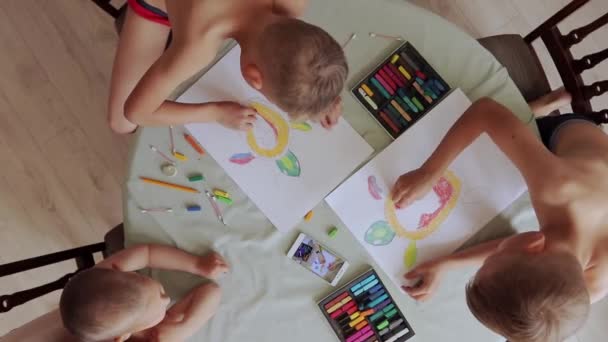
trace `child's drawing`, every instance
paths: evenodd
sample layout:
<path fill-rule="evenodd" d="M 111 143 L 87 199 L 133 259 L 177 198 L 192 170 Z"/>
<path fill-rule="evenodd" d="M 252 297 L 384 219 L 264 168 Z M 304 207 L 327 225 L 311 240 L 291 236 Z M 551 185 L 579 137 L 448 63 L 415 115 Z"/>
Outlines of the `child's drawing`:
<path fill-rule="evenodd" d="M 257 158 L 255 156 L 274 160 L 279 170 L 284 174 L 291 177 L 299 177 L 301 173 L 301 167 L 298 159 L 294 153 L 289 150 L 289 139 L 292 129 L 308 132 L 313 128 L 307 122 L 294 122 L 290 124 L 278 113 L 269 106 L 256 101 L 251 103 L 251 105 L 268 125 L 272 131 L 272 136 L 256 136 L 256 132 L 253 129 L 247 132 L 246 140 L 252 152 L 240 153 L 235 154 L 230 157 L 229 162 L 244 166 Z M 265 145 L 272 146 L 269 148 Z"/>
<path fill-rule="evenodd" d="M 447 171 L 445 175 L 441 177 L 432 189 L 439 202 L 439 206 L 432 212 L 420 214 L 417 227 L 413 229 L 409 229 L 403 226 L 399 221 L 394 204 L 390 196 L 386 196 L 384 207 L 385 220 L 381 220 L 377 221 L 370 226 L 365 233 L 364 237 L 364 241 L 369 244 L 375 246 L 384 246 L 390 244 L 396 236 L 411 240 L 405 254 L 404 261 L 407 268 L 412 267 L 416 262 L 417 256 L 416 241 L 424 239 L 434 232 L 446 219 L 458 201 L 461 189 L 461 182 L 455 174 L 451 171 Z M 372 198 L 376 200 L 381 200 L 383 192 L 377 183 L 375 176 L 368 176 L 368 191 Z"/>

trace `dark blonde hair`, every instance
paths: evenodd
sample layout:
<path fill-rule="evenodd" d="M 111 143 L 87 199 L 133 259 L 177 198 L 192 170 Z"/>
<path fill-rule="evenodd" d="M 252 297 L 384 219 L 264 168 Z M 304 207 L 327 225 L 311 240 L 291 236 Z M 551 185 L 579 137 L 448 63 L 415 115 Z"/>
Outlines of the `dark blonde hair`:
<path fill-rule="evenodd" d="M 342 92 L 348 73 L 348 67 L 342 47 L 326 32 L 320 28 L 297 19 L 285 18 L 268 26 L 262 34 L 259 53 L 261 58 L 260 66 L 264 75 L 264 80 L 270 84 L 271 92 L 277 105 L 294 117 L 305 115 L 314 117 L 330 108 L 334 101 Z"/>
<path fill-rule="evenodd" d="M 572 335 L 585 323 L 589 311 L 590 300 L 580 265 L 573 256 L 565 254 L 553 255 L 520 255 L 512 256 L 510 262 L 504 262 L 494 268 L 492 276 L 481 279 L 476 276 L 466 287 L 467 304 L 476 318 L 492 330 L 508 338 L 510 342 L 560 342 Z"/>
<path fill-rule="evenodd" d="M 141 287 L 142 283 L 135 274 L 100 268 L 92 268 L 75 275 L 67 284 L 62 293 L 60 301 L 60 313 L 65 328 L 74 335 L 84 341 L 102 341 L 117 337 L 131 331 L 123 331 L 130 328 L 135 319 L 146 303 Z"/>

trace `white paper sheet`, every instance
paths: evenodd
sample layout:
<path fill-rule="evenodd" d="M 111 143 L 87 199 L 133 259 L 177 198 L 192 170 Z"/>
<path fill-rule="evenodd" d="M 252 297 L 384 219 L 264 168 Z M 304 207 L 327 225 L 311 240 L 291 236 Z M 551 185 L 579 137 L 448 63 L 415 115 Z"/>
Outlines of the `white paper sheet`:
<path fill-rule="evenodd" d="M 404 283 L 403 274 L 422 262 L 451 253 L 525 191 L 525 183 L 519 172 L 486 134 L 482 135 L 460 155 L 448 169 L 450 171 L 427 196 L 406 208 L 396 211 L 397 222 L 389 223 L 386 212 L 388 206 L 386 200 L 392 187 L 400 175 L 417 168 L 427 159 L 453 124 L 471 104 L 458 88 L 428 114 L 354 175 L 333 192 L 326 200 L 343 222 L 353 233 L 379 265 L 398 286 Z M 396 224 L 400 225 L 406 232 L 400 231 Z"/>
<path fill-rule="evenodd" d="M 276 146 L 280 153 L 273 157 L 266 157 L 254 152 L 245 132 L 229 130 L 218 124 L 190 124 L 185 126 L 208 152 L 215 159 L 268 218 L 281 231 L 289 230 L 301 221 L 304 215 L 315 206 L 362 163 L 369 157 L 373 150 L 343 118 L 331 131 L 324 130 L 320 125 L 315 124 L 299 129 L 292 128 L 286 129 L 287 115 L 271 104 L 258 92 L 249 86 L 242 77 L 240 69 L 240 49 L 237 45 L 196 83 L 177 100 L 181 103 L 198 103 L 229 100 L 245 104 L 253 102 L 259 103 L 280 115 L 279 122 L 274 123 L 278 133 L 274 132 L 271 126 L 259 117 L 254 129 L 254 139 L 262 149 L 271 150 Z M 283 149 L 274 134 L 284 135 L 288 135 L 287 145 Z M 276 160 L 282 160 L 282 171 Z"/>

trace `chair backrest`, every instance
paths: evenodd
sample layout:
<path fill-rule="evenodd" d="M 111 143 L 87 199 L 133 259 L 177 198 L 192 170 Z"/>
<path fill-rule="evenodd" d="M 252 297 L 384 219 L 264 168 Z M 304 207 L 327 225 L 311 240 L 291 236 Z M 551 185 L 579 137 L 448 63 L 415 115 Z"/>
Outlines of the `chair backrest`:
<path fill-rule="evenodd" d="M 65 275 L 56 280 L 46 284 L 7 295 L 0 295 L 0 313 L 8 312 L 15 307 L 54 291 L 62 289 L 71 277 L 81 271 L 95 265 L 93 254 L 106 250 L 106 243 L 103 242 L 68 250 L 27 259 L 6 264 L 0 266 L 0 278 L 10 275 L 69 260 L 76 260 L 77 271 Z"/>
<path fill-rule="evenodd" d="M 608 91 L 608 80 L 600 81 L 587 86 L 580 75 L 586 70 L 591 69 L 608 57 L 608 48 L 598 52 L 576 59 L 572 55 L 571 48 L 582 41 L 590 34 L 608 23 L 608 12 L 587 25 L 574 30 L 564 36 L 557 25 L 591 0 L 574 0 L 565 7 L 534 30 L 523 39 L 530 45 L 539 38 L 543 41 L 557 68 L 567 91 L 571 94 L 573 99 L 572 104 L 573 111 L 582 114 L 591 114 L 601 119 L 608 120 L 608 108 L 598 112 L 593 111 L 590 100 L 594 97 L 602 95 Z"/>
<path fill-rule="evenodd" d="M 92 0 L 95 4 L 115 19 L 119 18 L 119 8 L 116 7 L 112 5 L 111 0 Z"/>

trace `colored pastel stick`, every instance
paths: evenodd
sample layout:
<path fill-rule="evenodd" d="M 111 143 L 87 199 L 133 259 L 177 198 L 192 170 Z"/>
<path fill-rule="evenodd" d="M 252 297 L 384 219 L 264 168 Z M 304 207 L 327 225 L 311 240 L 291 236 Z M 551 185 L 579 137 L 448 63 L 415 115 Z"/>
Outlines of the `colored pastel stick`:
<path fill-rule="evenodd" d="M 420 102 L 416 97 L 412 97 L 412 101 L 420 110 L 424 110 L 424 108 L 422 104 Z"/>
<path fill-rule="evenodd" d="M 363 342 L 371 336 L 375 335 L 373 331 L 370 331 L 362 335 L 356 340 L 353 342 Z"/>
<path fill-rule="evenodd" d="M 344 292 L 335 298 L 327 304 L 324 306 L 327 310 L 328 309 L 332 307 L 340 302 L 344 299 L 349 296 L 348 292 Z"/>
<path fill-rule="evenodd" d="M 401 97 L 397 96 L 395 99 L 404 111 L 412 118 L 414 116 L 409 114 L 411 113 L 407 112 L 412 109 L 410 108 Z M 413 106 L 416 108 L 416 111 L 413 113 L 417 113 L 418 111 L 417 107 Z M 411 104 L 413 105 L 413 103 Z"/>
<path fill-rule="evenodd" d="M 377 292 L 369 296 L 368 300 L 372 301 L 376 299 L 386 293 L 386 292 L 383 288 L 383 290 Z"/>
<path fill-rule="evenodd" d="M 374 94 L 374 93 L 366 84 L 362 84 L 361 87 L 366 93 L 369 96 L 373 96 Z"/>
<path fill-rule="evenodd" d="M 397 55 L 393 55 L 391 59 L 391 63 L 394 64 L 399 60 L 399 56 Z"/>
<path fill-rule="evenodd" d="M 353 292 L 366 285 L 375 279 L 376 279 L 376 276 L 372 274 L 373 275 L 371 275 L 363 280 L 357 284 L 355 286 L 351 287 L 351 291 L 353 291 Z"/>
<path fill-rule="evenodd" d="M 336 311 L 331 314 L 330 313 L 330 318 L 335 320 L 342 315 L 344 315 L 344 313 L 342 309 L 340 309 Z"/>
<path fill-rule="evenodd" d="M 347 310 L 345 312 L 349 315 L 350 315 L 357 311 L 358 309 L 356 305 L 353 306 Z"/>
<path fill-rule="evenodd" d="M 373 78 L 370 78 L 370 81 L 375 88 L 386 98 L 388 99 L 391 97 L 387 91 L 385 89 L 375 77 L 371 77 Z"/>
<path fill-rule="evenodd" d="M 366 291 L 377 285 L 380 282 L 378 281 L 380 280 L 376 279 L 371 282 L 367 284 L 363 287 L 364 291 Z"/>
<path fill-rule="evenodd" d="M 358 311 L 351 315 L 350 316 L 351 321 L 354 320 L 360 316 L 361 312 Z"/>
<path fill-rule="evenodd" d="M 412 78 L 412 77 L 409 73 L 403 66 L 399 66 L 398 69 L 405 77 L 407 80 L 411 80 Z"/>
<path fill-rule="evenodd" d="M 384 342 L 394 342 L 408 333 L 409 333 L 409 329 L 405 328 L 406 329 L 402 330 Z"/>
<path fill-rule="evenodd" d="M 404 87 L 408 80 L 398 69 L 394 64 L 387 64 L 388 69 L 392 71 L 393 74 L 399 78 L 399 79 L 403 84 L 402 88 L 403 87 Z"/>
<path fill-rule="evenodd" d="M 367 307 L 372 308 L 373 308 L 380 303 L 387 299 L 388 299 L 388 294 L 385 294 L 381 296 L 368 304 Z"/>
<path fill-rule="evenodd" d="M 367 325 L 369 326 L 365 327 L 359 331 L 350 336 L 346 338 L 346 342 L 351 342 L 356 340 L 363 335 L 366 334 L 371 331 L 373 332 L 371 328 L 371 326 Z"/>
<path fill-rule="evenodd" d="M 396 328 L 400 326 L 404 321 L 401 317 L 400 319 L 394 321 L 390 323 L 389 328 L 391 330 L 395 329 Z"/>
<path fill-rule="evenodd" d="M 385 317 L 388 319 L 392 318 L 392 317 L 398 313 L 398 311 L 396 308 L 392 310 L 386 313 L 385 312 Z"/>
<path fill-rule="evenodd" d="M 383 112 L 379 112 L 380 117 L 382 118 L 384 122 L 388 125 L 395 134 L 397 134 L 399 133 L 399 129 L 392 121 L 389 117 L 388 115 L 387 115 Z"/>
<path fill-rule="evenodd" d="M 363 320 L 363 321 L 355 326 L 356 331 L 357 330 L 360 330 L 368 324 L 367 321 Z"/>
<path fill-rule="evenodd" d="M 427 77 L 422 71 L 418 70 L 416 70 L 416 76 L 424 80 L 428 79 L 427 78 Z"/>
<path fill-rule="evenodd" d="M 381 77 L 389 86 L 393 90 L 393 94 L 398 88 L 398 86 L 386 72 L 384 69 L 380 69 L 378 72 L 378 73 Z"/>
<path fill-rule="evenodd" d="M 350 302 L 352 299 L 353 298 L 349 296 L 349 297 L 344 298 L 341 302 L 342 304 L 346 304 Z"/>
<path fill-rule="evenodd" d="M 386 106 L 386 108 L 389 113 L 389 115 L 399 122 L 403 128 L 407 127 L 408 123 L 398 112 L 391 104 L 390 104 Z"/>
<path fill-rule="evenodd" d="M 418 83 L 413 83 L 414 88 L 418 91 L 419 94 L 425 98 L 425 99 L 429 104 L 433 102 L 431 98 L 427 95 L 424 92 Z"/>
<path fill-rule="evenodd" d="M 397 87 L 405 87 L 405 82 L 403 82 L 401 78 L 400 78 L 393 72 L 389 66 L 389 65 L 393 65 L 389 63 L 384 66 L 383 69 L 388 76 L 392 79 L 395 84 L 396 82 Z"/>
<path fill-rule="evenodd" d="M 349 323 L 350 328 L 351 327 L 354 327 L 366 318 L 364 317 L 360 317 L 359 315 L 359 317 Z"/>
<path fill-rule="evenodd" d="M 402 100 L 406 103 L 408 107 L 414 111 L 414 113 L 418 113 L 420 111 L 410 99 L 408 95 L 403 89 L 399 89 L 398 93 L 401 97 Z"/>
<path fill-rule="evenodd" d="M 385 328 L 389 326 L 389 324 L 388 320 L 385 320 L 383 321 L 375 327 L 379 330 L 385 329 Z"/>
<path fill-rule="evenodd" d="M 337 310 L 342 306 L 343 306 L 343 304 L 339 302 L 340 303 L 338 303 L 331 307 L 327 310 L 327 313 L 330 314 Z"/>
<path fill-rule="evenodd" d="M 392 100 L 391 103 L 392 104 L 394 108 L 396 108 L 399 113 L 409 122 L 410 121 L 412 121 L 412 119 L 408 113 L 398 104 L 396 100 Z"/>
<path fill-rule="evenodd" d="M 352 301 L 350 301 L 342 307 L 342 310 L 345 312 L 351 308 L 356 305 L 356 302 L 351 300 Z"/>
<path fill-rule="evenodd" d="M 379 284 L 373 287 L 369 290 L 369 293 L 372 294 L 383 288 L 382 284 Z"/>
<path fill-rule="evenodd" d="M 417 75 L 416 80 L 416 81 L 419 85 L 424 86 L 424 80 L 423 80 L 419 77 Z"/>
<path fill-rule="evenodd" d="M 375 77 L 384 88 L 390 95 L 393 95 L 395 91 L 383 77 L 378 72 L 375 76 Z"/>
<path fill-rule="evenodd" d="M 445 92 L 446 90 L 446 89 L 440 81 L 436 79 L 433 79 L 433 83 L 440 91 L 441 92 Z"/>
<path fill-rule="evenodd" d="M 424 88 L 424 90 L 426 95 L 431 97 L 433 100 L 437 100 L 438 98 L 438 97 L 435 93 L 430 86 L 428 86 Z"/>
<path fill-rule="evenodd" d="M 378 108 L 378 106 L 376 104 L 367 94 L 362 88 L 359 88 L 359 93 L 370 106 L 371 107 L 375 110 L 379 109 Z"/>
<path fill-rule="evenodd" d="M 420 68 L 417 63 L 404 52 L 400 52 L 400 56 L 404 59 L 406 63 L 410 65 L 413 69 L 418 70 L 420 70 Z"/>
<path fill-rule="evenodd" d="M 379 318 L 384 316 L 384 315 L 383 311 L 379 311 L 381 312 L 377 312 L 370 317 L 369 320 L 372 322 L 376 321 Z"/>
<path fill-rule="evenodd" d="M 381 311 L 385 313 L 390 311 L 394 309 L 395 309 L 395 305 L 392 303 L 388 305 Z"/>

